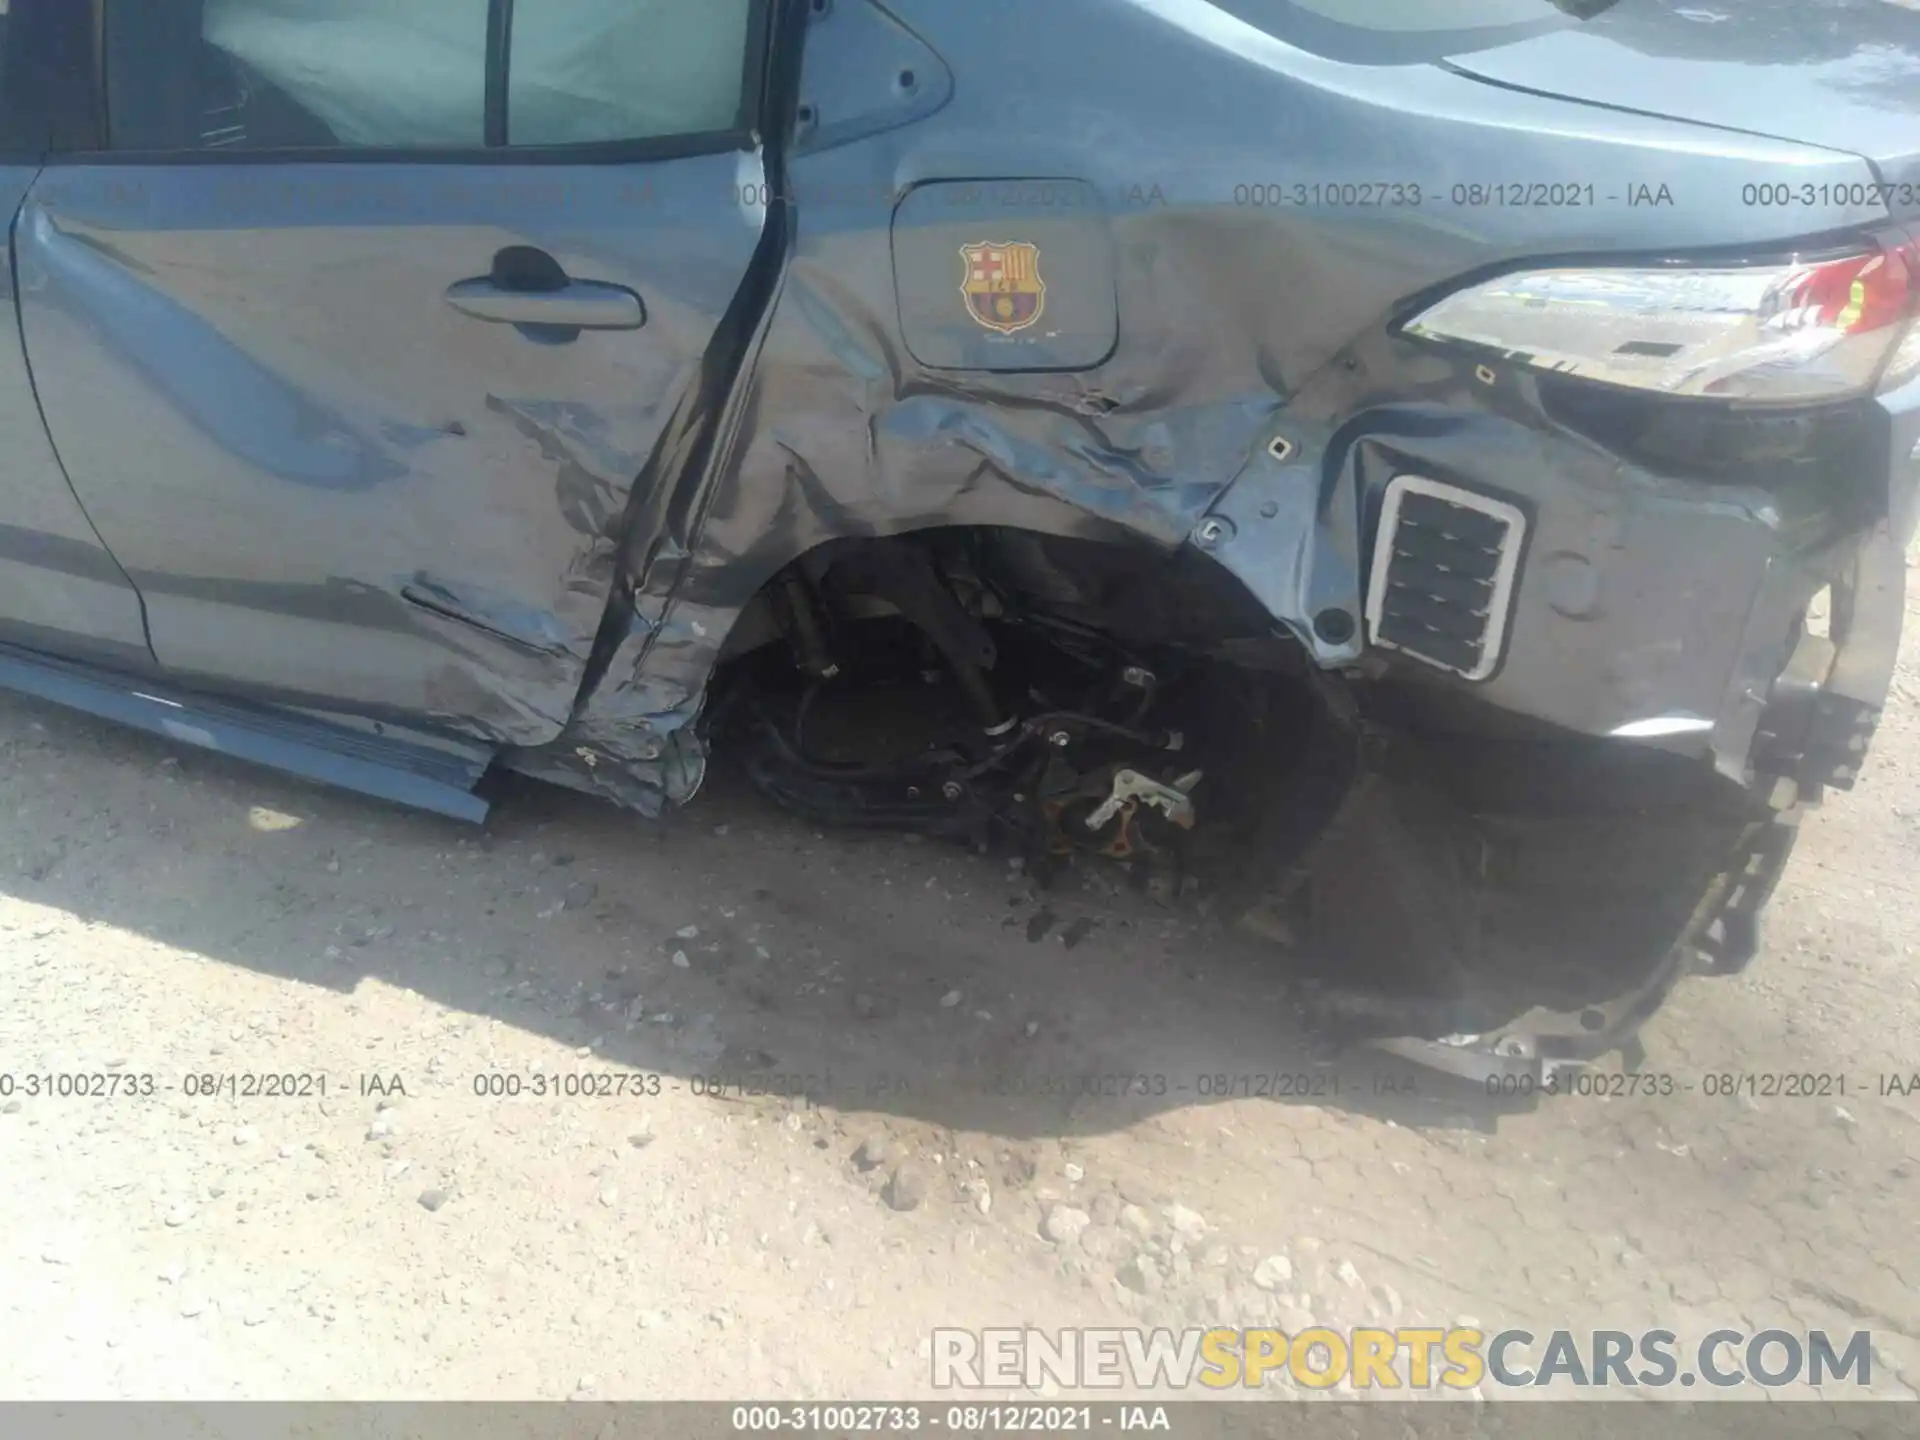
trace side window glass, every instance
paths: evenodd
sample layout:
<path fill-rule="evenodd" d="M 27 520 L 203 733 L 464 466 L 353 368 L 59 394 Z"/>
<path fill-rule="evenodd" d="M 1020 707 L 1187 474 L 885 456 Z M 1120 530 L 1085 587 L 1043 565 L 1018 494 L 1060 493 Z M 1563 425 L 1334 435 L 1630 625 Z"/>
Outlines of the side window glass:
<path fill-rule="evenodd" d="M 233 116 L 251 145 L 268 139 L 274 123 L 324 131 L 334 144 L 372 148 L 456 148 L 483 144 L 488 0 L 206 0 L 201 34 L 215 61 L 226 59 L 242 84 L 233 99 Z M 264 130 L 252 123 L 256 112 L 271 119 Z"/>
<path fill-rule="evenodd" d="M 109 139 L 115 149 L 172 150 L 318 148 L 478 148 L 484 144 L 488 0 L 114 0 L 106 32 Z"/>
<path fill-rule="evenodd" d="M 733 129 L 740 120 L 752 0 L 517 0 L 512 15 L 508 93 L 508 141 L 517 147 L 650 139 Z"/>
<path fill-rule="evenodd" d="M 478 150 L 487 144 L 490 0 L 110 0 L 104 48 L 110 146 L 115 149 L 152 152 L 285 149 Z M 733 130 L 740 123 L 755 0 L 508 0 L 499 6 L 509 40 L 491 79 L 494 96 L 504 93 L 509 145 L 542 147 L 646 140 Z"/>

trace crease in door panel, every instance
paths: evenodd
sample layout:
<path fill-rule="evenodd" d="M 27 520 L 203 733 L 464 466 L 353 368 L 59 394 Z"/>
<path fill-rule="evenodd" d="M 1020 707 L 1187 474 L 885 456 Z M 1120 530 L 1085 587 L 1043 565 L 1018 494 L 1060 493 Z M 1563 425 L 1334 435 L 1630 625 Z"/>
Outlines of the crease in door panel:
<path fill-rule="evenodd" d="M 303 487 L 342 491 L 367 490 L 402 478 L 405 468 L 336 409 L 308 395 L 189 307 L 80 233 L 64 231 L 51 211 L 31 205 L 31 243 L 47 270 L 54 304 L 70 307 L 96 326 L 102 343 L 145 382 L 175 412 L 225 452 L 274 477 Z"/>
<path fill-rule="evenodd" d="M 132 596 L 139 611 L 141 627 L 149 658 L 157 667 L 159 662 L 153 648 L 150 622 L 144 595 L 105 540 L 73 484 L 68 468 L 46 418 L 31 354 L 27 344 L 20 300 L 18 225 L 32 202 L 32 191 L 44 173 L 43 169 L 35 174 L 8 223 L 8 277 L 15 339 L 20 348 L 24 371 L 49 450 L 80 516 Z"/>
<path fill-rule="evenodd" d="M 566 658 L 571 653 L 563 641 L 549 633 L 527 634 L 504 628 L 511 618 L 528 620 L 528 629 L 550 630 L 554 620 L 543 613 L 537 615 L 523 607 L 509 607 L 519 613 L 511 617 L 495 613 L 484 619 L 478 618 L 467 598 L 456 594 L 441 582 L 420 577 L 404 584 L 399 591 L 401 598 L 412 606 L 466 626 L 526 651 L 558 659 Z"/>

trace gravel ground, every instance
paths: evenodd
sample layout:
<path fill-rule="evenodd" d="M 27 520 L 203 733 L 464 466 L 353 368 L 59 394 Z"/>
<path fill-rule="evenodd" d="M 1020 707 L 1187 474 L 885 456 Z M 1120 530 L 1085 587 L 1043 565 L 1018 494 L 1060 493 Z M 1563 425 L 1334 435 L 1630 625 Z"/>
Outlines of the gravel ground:
<path fill-rule="evenodd" d="M 1767 953 L 1743 978 L 1690 981 L 1647 1031 L 1647 1065 L 1693 1093 L 1498 1106 L 1445 1082 L 1353 1067 L 1314 1070 L 1275 961 L 1090 877 L 1072 892 L 1037 896 L 1005 862 L 891 838 L 827 836 L 768 810 L 723 773 L 694 808 L 663 828 L 531 783 L 507 789 L 486 831 L 391 810 L 19 701 L 0 711 L 0 1072 L 121 1076 L 119 1097 L 0 1099 L 0 1394 L 10 1397 L 903 1397 L 929 1394 L 928 1336 L 935 1326 L 1478 1321 L 1492 1328 L 1871 1328 L 1877 1395 L 1920 1392 L 1920 1095 L 1882 1094 L 1880 1077 L 1914 1075 L 1920 910 L 1907 879 L 1920 845 L 1920 647 L 1912 646 L 1863 786 L 1815 813 L 1772 914 Z M 1705 1075 L 1844 1073 L 1844 1099 L 1707 1098 Z M 1304 1071 L 1329 1093 L 1283 1097 L 1206 1093 Z M 290 1076 L 295 1095 L 229 1093 L 225 1076 Z M 631 1093 L 556 1094 L 574 1076 L 618 1073 Z"/>

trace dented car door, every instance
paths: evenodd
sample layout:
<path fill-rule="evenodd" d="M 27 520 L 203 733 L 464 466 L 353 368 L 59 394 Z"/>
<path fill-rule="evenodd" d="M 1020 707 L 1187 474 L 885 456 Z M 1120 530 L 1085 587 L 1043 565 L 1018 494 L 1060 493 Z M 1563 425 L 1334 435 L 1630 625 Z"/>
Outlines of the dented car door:
<path fill-rule="evenodd" d="M 15 323 L 11 223 L 40 167 L 47 144 L 48 115 L 36 82 L 45 58 L 43 12 L 0 2 L 0 216 L 8 225 L 0 244 L 0 298 L 9 332 L 0 337 L 0 433 L 6 440 L 6 464 L 0 468 L 0 642 L 76 656 L 133 670 L 151 665 L 137 596 L 81 512 L 45 434 Z"/>
<path fill-rule="evenodd" d="M 766 29 L 761 0 L 685 4 L 600 0 L 511 8 L 483 0 L 322 4 L 309 0 L 112 0 L 104 8 L 105 127 L 82 152 L 58 156 L 28 193 L 17 224 L 24 335 L 50 433 L 81 502 L 143 596 L 155 656 L 181 679 L 326 712 L 381 717 L 523 746 L 551 739 L 569 718 L 615 578 L 613 546 L 630 501 L 729 377 L 701 363 L 754 262 L 764 213 L 742 199 L 762 177 L 756 114 Z"/>

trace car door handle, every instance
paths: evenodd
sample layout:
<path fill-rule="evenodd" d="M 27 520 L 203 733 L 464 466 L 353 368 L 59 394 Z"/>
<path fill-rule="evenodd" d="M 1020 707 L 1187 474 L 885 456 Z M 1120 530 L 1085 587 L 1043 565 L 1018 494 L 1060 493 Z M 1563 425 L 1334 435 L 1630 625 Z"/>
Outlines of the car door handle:
<path fill-rule="evenodd" d="M 569 279 L 562 287 L 547 289 L 520 289 L 503 286 L 491 278 L 475 278 L 454 283 L 446 292 L 446 302 L 460 313 L 488 322 L 572 329 L 620 330 L 641 328 L 646 322 L 646 309 L 639 295 L 625 287 L 601 282 Z"/>

